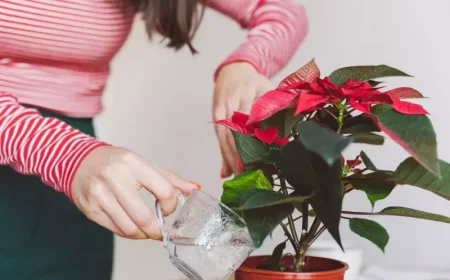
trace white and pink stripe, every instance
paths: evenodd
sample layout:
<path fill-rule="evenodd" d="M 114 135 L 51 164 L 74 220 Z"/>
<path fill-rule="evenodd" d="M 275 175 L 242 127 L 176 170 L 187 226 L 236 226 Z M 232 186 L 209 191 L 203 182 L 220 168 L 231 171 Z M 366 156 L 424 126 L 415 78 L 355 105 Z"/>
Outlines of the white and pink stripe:
<path fill-rule="evenodd" d="M 42 117 L 36 110 L 25 108 L 19 104 L 28 104 L 75 117 L 92 117 L 102 111 L 101 100 L 108 76 L 110 62 L 125 41 L 131 29 L 134 15 L 128 7 L 121 8 L 112 0 L 0 0 L 0 164 L 10 166 L 19 172 L 40 176 L 45 183 L 70 196 L 73 177 L 80 163 L 88 153 L 97 147 L 106 144 L 86 135 L 56 119 Z M 235 19 L 241 26 L 250 30 L 247 40 L 219 66 L 216 74 L 223 65 L 238 61 L 247 61 L 265 75 L 271 78 L 288 62 L 307 33 L 307 20 L 304 8 L 293 0 L 206 0 L 207 6 Z"/>
<path fill-rule="evenodd" d="M 86 135 L 64 123 L 54 118 L 45 118 L 40 115 L 37 110 L 26 108 L 20 105 L 14 97 L 0 93 L 0 165 L 7 165 L 24 174 L 36 175 L 40 175 L 43 181 L 57 190 L 66 193 L 70 198 L 71 194 L 71 185 L 75 172 L 80 162 L 89 152 L 95 148 L 106 144 Z"/>

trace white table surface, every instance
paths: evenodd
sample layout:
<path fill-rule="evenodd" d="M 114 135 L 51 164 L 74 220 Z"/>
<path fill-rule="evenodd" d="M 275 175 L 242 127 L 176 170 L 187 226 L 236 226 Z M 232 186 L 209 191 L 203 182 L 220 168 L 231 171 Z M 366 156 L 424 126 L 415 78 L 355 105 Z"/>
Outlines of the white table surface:
<path fill-rule="evenodd" d="M 450 272 L 428 271 L 412 269 L 402 269 L 388 268 L 376 266 L 365 269 L 362 273 L 360 280 L 450 280 Z"/>
<path fill-rule="evenodd" d="M 363 271 L 361 276 L 356 279 L 361 280 L 450 280 L 450 272 L 440 272 L 426 271 L 410 269 L 396 269 L 384 268 L 376 266 L 377 267 L 371 267 Z M 232 276 L 229 280 L 235 280 Z"/>
<path fill-rule="evenodd" d="M 389 268 L 377 266 L 373 266 L 363 270 L 360 276 L 357 276 L 357 280 L 450 280 L 450 271 L 447 272 L 443 271 L 429 271 L 414 269 L 407 269 L 405 268 L 401 269 Z M 228 280 L 234 280 L 234 277 L 232 277 Z M 176 279 L 179 280 L 188 280 L 186 279 Z"/>

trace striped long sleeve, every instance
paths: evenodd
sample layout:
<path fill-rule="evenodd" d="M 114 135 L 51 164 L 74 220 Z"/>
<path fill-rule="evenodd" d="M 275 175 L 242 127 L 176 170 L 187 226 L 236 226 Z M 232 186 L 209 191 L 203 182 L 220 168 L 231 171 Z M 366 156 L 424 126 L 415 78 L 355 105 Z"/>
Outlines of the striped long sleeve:
<path fill-rule="evenodd" d="M 86 135 L 55 118 L 44 118 L 36 110 L 26 108 L 20 105 L 15 97 L 21 102 L 60 111 L 67 115 L 83 117 L 92 116 L 101 111 L 101 98 L 109 72 L 109 63 L 126 39 L 131 28 L 133 17 L 131 13 L 124 14 L 121 8 L 112 1 L 69 0 L 65 1 L 33 1 L 8 0 L 0 2 L 0 54 L 0 165 L 7 165 L 22 173 L 40 176 L 45 183 L 66 194 L 70 197 L 72 180 L 80 163 L 94 148 L 106 144 Z M 307 20 L 304 8 L 293 0 L 205 0 L 208 6 L 238 21 L 242 27 L 249 29 L 247 40 L 221 64 L 216 72 L 224 65 L 239 61 L 247 61 L 265 75 L 270 78 L 285 66 L 307 33 Z M 13 96 L 2 92 L 10 92 Z"/>
<path fill-rule="evenodd" d="M 37 110 L 24 107 L 20 105 L 15 97 L 4 93 L 0 93 L 0 165 L 8 165 L 20 173 L 40 176 L 43 182 L 66 194 L 71 198 L 71 186 L 74 175 L 82 160 L 95 148 L 107 144 L 96 140 L 90 136 L 84 134 L 61 121 L 54 118 L 45 118 L 39 114 Z"/>
<path fill-rule="evenodd" d="M 270 78 L 272 77 L 286 65 L 306 35 L 308 30 L 308 23 L 305 8 L 294 0 L 206 0 L 208 6 L 238 21 L 243 28 L 249 29 L 247 40 L 242 44 L 219 66 L 215 73 L 215 78 L 221 67 L 232 62 L 242 61 L 249 62 L 261 73 Z"/>

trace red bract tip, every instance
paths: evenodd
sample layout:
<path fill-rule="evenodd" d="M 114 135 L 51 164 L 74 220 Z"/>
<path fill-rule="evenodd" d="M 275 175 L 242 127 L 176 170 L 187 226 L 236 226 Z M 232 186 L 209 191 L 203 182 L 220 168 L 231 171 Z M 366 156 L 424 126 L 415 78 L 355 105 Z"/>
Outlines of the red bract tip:
<path fill-rule="evenodd" d="M 263 142 L 268 144 L 272 144 L 275 140 L 277 137 L 278 133 L 278 129 L 275 127 L 270 127 L 265 130 L 263 130 L 256 128 L 255 130 L 255 134 L 257 138 Z"/>

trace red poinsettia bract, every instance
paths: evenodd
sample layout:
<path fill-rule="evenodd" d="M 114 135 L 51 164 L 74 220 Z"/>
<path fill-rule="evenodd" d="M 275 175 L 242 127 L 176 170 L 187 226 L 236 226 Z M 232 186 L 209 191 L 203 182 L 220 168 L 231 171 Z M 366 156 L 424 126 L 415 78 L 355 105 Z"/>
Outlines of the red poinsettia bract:
<path fill-rule="evenodd" d="M 284 84 L 284 86 L 269 92 L 257 99 L 253 105 L 249 120 L 249 124 L 260 121 L 271 116 L 280 110 L 287 108 L 296 108 L 295 115 L 310 112 L 318 109 L 327 104 L 334 104 L 346 100 L 350 106 L 359 111 L 367 114 L 371 114 L 371 106 L 375 104 L 391 104 L 398 113 L 414 115 L 419 114 L 429 114 L 421 105 L 401 100 L 401 98 L 418 98 L 423 97 L 419 92 L 411 88 L 399 88 L 384 92 L 379 91 L 379 88 L 372 87 L 369 82 L 349 81 L 341 87 L 336 86 L 327 76 L 323 79 L 317 78 L 312 82 L 298 81 L 289 85 Z"/>
<path fill-rule="evenodd" d="M 360 156 L 358 156 L 353 160 L 347 160 L 347 165 L 352 168 L 354 168 L 360 165 L 363 162 L 360 160 Z"/>
<path fill-rule="evenodd" d="M 234 112 L 233 117 L 226 119 L 217 121 L 214 123 L 225 126 L 233 130 L 250 136 L 254 136 L 264 143 L 269 144 L 276 144 L 282 146 L 289 142 L 289 140 L 285 138 L 278 136 L 278 129 L 275 127 L 270 127 L 264 130 L 261 127 L 261 122 L 253 123 L 248 125 L 249 115 L 239 112 Z"/>

